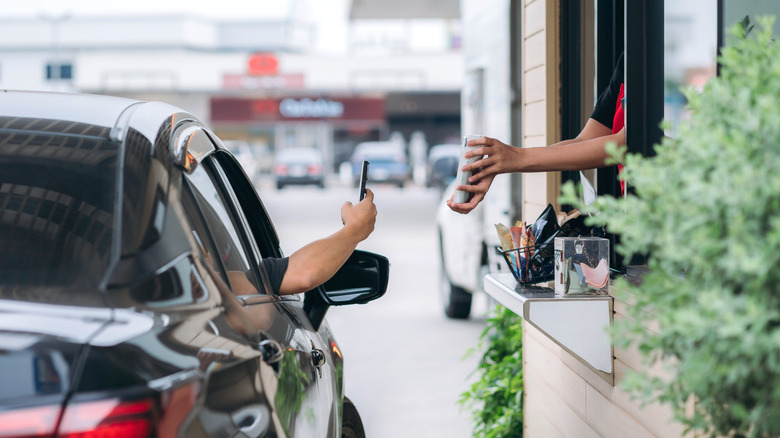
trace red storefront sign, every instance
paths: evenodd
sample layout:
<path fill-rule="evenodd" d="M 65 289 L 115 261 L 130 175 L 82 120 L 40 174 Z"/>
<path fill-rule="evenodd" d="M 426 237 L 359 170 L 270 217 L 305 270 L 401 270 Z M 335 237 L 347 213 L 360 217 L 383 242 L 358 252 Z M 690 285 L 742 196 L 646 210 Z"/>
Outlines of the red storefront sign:
<path fill-rule="evenodd" d="M 385 118 L 385 98 L 368 98 L 354 97 L 342 98 L 320 97 L 292 97 L 273 99 L 258 99 L 224 98 L 215 97 L 211 99 L 211 118 L 213 122 L 245 123 L 259 121 L 324 120 L 344 121 L 348 120 L 384 122 Z"/>
<path fill-rule="evenodd" d="M 251 55 L 248 61 L 248 74 L 253 76 L 272 75 L 277 75 L 279 64 L 278 60 L 274 54 L 266 53 L 259 53 Z"/>
<path fill-rule="evenodd" d="M 278 89 L 303 89 L 305 86 L 303 74 L 283 74 L 260 76 L 253 76 L 242 74 L 224 74 L 222 88 L 226 90 L 241 90 Z"/>

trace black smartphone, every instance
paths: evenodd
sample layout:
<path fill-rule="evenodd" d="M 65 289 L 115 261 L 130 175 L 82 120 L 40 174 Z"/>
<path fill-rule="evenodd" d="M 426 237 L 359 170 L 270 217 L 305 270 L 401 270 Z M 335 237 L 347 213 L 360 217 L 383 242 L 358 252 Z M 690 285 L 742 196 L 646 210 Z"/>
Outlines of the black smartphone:
<path fill-rule="evenodd" d="M 365 191 L 366 187 L 366 183 L 368 175 L 369 166 L 369 162 L 364 160 L 362 164 L 360 179 L 359 200 L 362 201 L 367 193 Z"/>

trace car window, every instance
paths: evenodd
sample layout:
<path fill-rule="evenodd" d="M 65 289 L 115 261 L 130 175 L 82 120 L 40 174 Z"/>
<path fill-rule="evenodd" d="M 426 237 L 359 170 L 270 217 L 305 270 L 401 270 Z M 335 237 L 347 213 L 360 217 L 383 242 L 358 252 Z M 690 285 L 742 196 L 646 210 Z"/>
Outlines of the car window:
<path fill-rule="evenodd" d="M 223 280 L 227 281 L 227 277 L 225 272 L 219 262 L 219 258 L 214 255 L 217 254 L 216 247 L 211 238 L 208 227 L 195 199 L 195 197 L 189 184 L 186 184 L 181 196 L 182 205 L 189 221 L 190 228 L 190 232 L 200 248 L 200 256 L 203 256 L 205 260 L 214 270 L 223 274 Z"/>
<path fill-rule="evenodd" d="M 260 252 L 258 259 L 268 257 L 283 257 L 280 249 L 278 236 L 271 220 L 254 187 L 241 170 L 239 164 L 230 154 L 218 152 L 214 156 L 225 176 L 226 184 L 230 186 L 242 212 L 242 216 L 246 222 L 256 245 Z M 220 142 L 216 137 L 211 137 L 216 142 Z"/>
<path fill-rule="evenodd" d="M 185 179 L 194 202 L 198 207 L 208 231 L 202 229 L 198 232 L 197 226 L 194 231 L 202 241 L 206 234 L 210 235 L 211 243 L 202 242 L 204 251 L 211 264 L 220 270 L 218 264 L 221 264 L 228 280 L 228 284 L 233 292 L 238 295 L 267 293 L 255 274 L 254 265 L 247 256 L 248 252 L 240 233 L 240 226 L 236 223 L 235 218 L 228 203 L 228 199 L 222 191 L 214 164 L 210 158 L 206 158 Z M 209 254 L 209 245 L 215 250 L 217 254 Z M 192 221 L 197 223 L 197 214 Z M 214 256 L 219 257 L 219 261 L 215 260 Z M 204 228 L 202 223 L 199 227 Z"/>
<path fill-rule="evenodd" d="M 74 299 L 75 293 L 82 304 L 104 306 L 103 296 L 95 292 L 110 269 L 116 234 L 117 171 L 120 149 L 118 144 L 96 136 L 79 134 L 99 128 L 72 122 L 66 135 L 43 131 L 61 129 L 55 122 L 21 118 L 3 118 L 0 133 L 0 270 L 0 290 L 14 291 L 14 286 L 53 288 L 39 299 Z M 16 299 L 17 293 L 12 293 L 10 297 Z"/>
<path fill-rule="evenodd" d="M 265 271 L 265 263 L 259 263 L 262 257 L 280 257 L 281 253 L 278 247 L 278 238 L 263 206 L 260 201 L 254 188 L 240 168 L 235 159 L 230 154 L 219 152 L 213 155 L 213 164 L 218 171 L 219 176 L 224 183 L 224 187 L 236 207 L 235 213 L 250 242 L 250 248 L 254 257 L 258 262 L 258 272 L 267 291 L 279 286 L 281 280 L 278 275 L 283 271 Z"/>

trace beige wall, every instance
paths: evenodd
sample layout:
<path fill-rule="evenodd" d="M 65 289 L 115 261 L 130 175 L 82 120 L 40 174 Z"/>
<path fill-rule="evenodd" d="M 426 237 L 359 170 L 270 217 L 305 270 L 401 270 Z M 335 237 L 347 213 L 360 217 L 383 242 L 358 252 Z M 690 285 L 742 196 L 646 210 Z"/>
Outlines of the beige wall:
<path fill-rule="evenodd" d="M 522 96 L 523 120 L 522 147 L 542 147 L 559 141 L 560 111 L 558 107 L 559 97 L 559 87 L 554 85 L 559 83 L 558 0 L 525 0 L 523 5 L 522 22 L 523 47 Z M 527 173 L 522 175 L 522 219 L 530 223 L 537 218 L 549 202 L 556 206 L 560 188 L 560 175 L 557 171 L 547 173 Z"/>
<path fill-rule="evenodd" d="M 532 325 L 524 321 L 523 326 L 523 345 L 525 398 L 524 403 L 525 438 L 585 437 L 630 438 L 650 437 L 667 438 L 684 436 L 682 425 L 672 422 L 672 411 L 666 406 L 654 404 L 643 407 L 619 386 L 630 369 L 641 368 L 637 354 L 616 350 L 614 363 L 615 373 L 615 386 L 611 385 Z"/>

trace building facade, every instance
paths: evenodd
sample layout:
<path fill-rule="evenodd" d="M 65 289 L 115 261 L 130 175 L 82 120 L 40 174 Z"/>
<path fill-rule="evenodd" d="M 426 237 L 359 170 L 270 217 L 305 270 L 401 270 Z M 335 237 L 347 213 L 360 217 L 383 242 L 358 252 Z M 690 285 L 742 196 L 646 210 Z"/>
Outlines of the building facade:
<path fill-rule="evenodd" d="M 397 38 L 372 42 L 370 22 L 353 32 L 353 47 L 342 53 L 328 54 L 312 52 L 316 35 L 313 25 L 295 20 L 241 21 L 220 21 L 188 16 L 65 16 L 0 18 L 0 84 L 1 88 L 106 94 L 149 100 L 161 100 L 181 107 L 204 120 L 225 140 L 244 142 L 263 153 L 272 153 L 278 148 L 297 146 L 315 147 L 323 150 L 329 169 L 336 169 L 360 140 L 386 140 L 397 131 L 408 141 L 414 131 L 424 132 L 429 145 L 460 137 L 459 95 L 463 80 L 463 64 L 456 25 L 439 26 L 445 43 L 434 47 L 413 48 Z"/>

